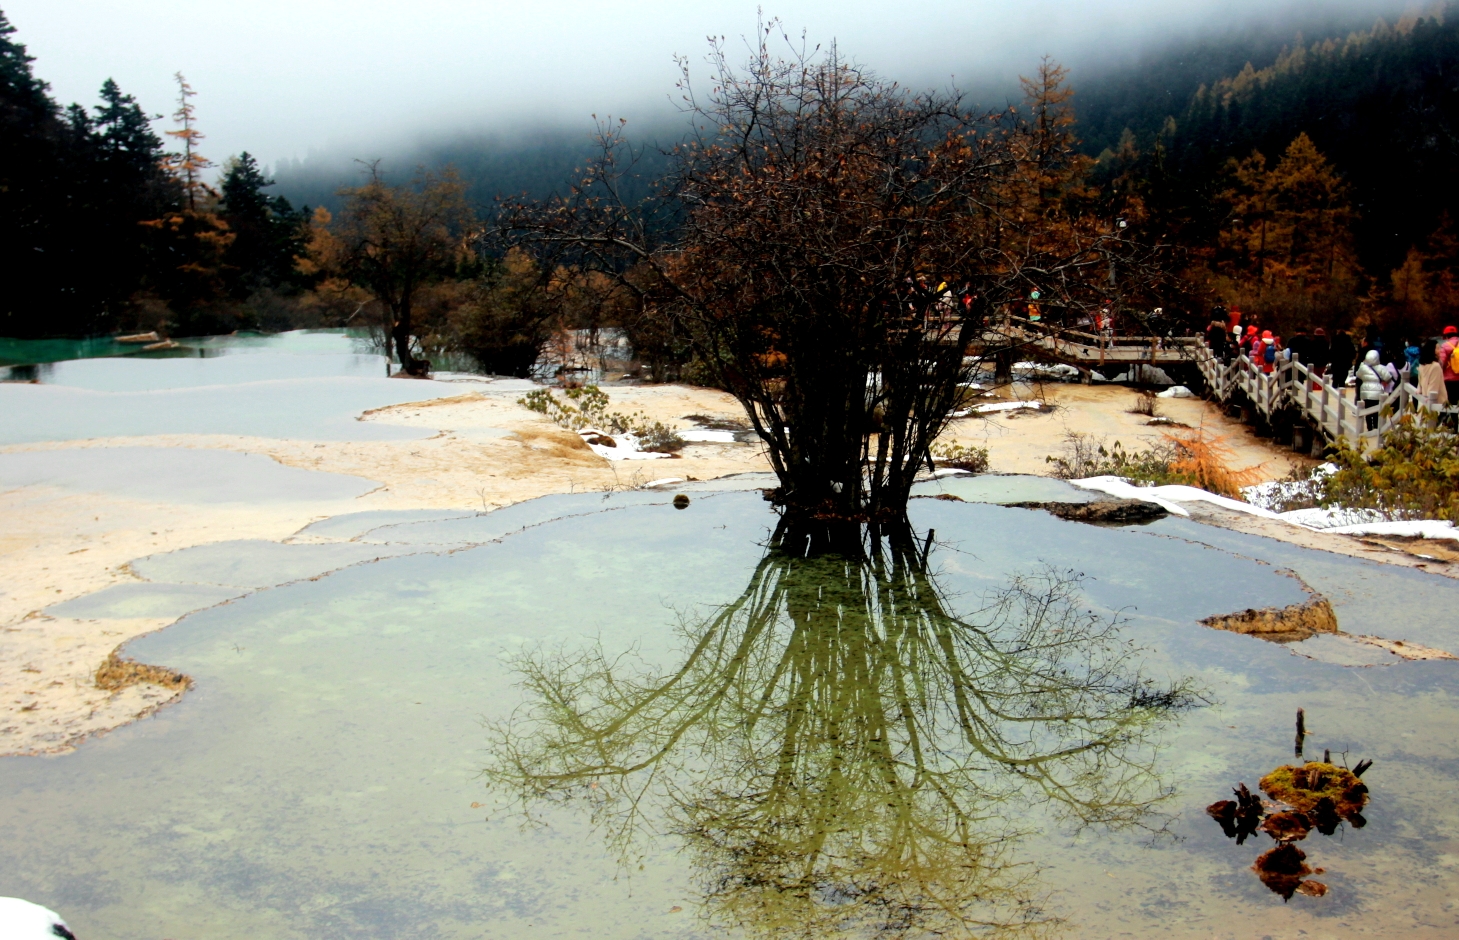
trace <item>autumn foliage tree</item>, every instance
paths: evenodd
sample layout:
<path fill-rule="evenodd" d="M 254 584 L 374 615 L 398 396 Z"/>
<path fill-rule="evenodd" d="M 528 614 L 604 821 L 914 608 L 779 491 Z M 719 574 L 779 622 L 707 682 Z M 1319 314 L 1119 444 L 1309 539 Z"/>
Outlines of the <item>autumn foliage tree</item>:
<path fill-rule="evenodd" d="M 165 155 L 161 165 L 176 183 L 180 196 L 176 205 L 157 219 L 142 221 L 142 226 L 154 233 L 152 240 L 153 270 L 149 287 L 167 302 L 173 315 L 168 322 L 149 325 L 190 333 L 230 331 L 238 326 L 213 306 L 226 294 L 225 257 L 236 236 L 218 213 L 218 192 L 206 183 L 202 174 L 214 164 L 200 153 L 199 144 L 204 136 L 197 128 L 196 110 L 190 99 L 197 94 L 179 71 L 175 77 L 178 87 L 178 109 L 173 116 L 176 128 L 165 133 L 180 143 L 181 151 Z"/>
<path fill-rule="evenodd" d="M 416 355 L 412 342 L 415 336 L 414 307 L 421 288 L 447 275 L 474 257 L 474 215 L 465 197 L 465 186 L 452 168 L 436 173 L 421 170 L 409 186 L 393 186 L 384 179 L 377 164 L 370 164 L 363 185 L 340 190 L 345 205 L 328 229 L 327 238 L 316 238 L 313 244 L 314 263 L 326 272 L 337 274 L 370 292 L 385 311 L 387 335 L 406 375 L 428 375 L 431 362 Z"/>
<path fill-rule="evenodd" d="M 1403 321 L 1418 330 L 1433 334 L 1459 317 L 1459 232 L 1455 231 L 1453 221 L 1446 213 L 1441 216 L 1439 226 L 1422 245 L 1410 248 L 1403 263 L 1390 274 L 1390 300 Z"/>
<path fill-rule="evenodd" d="M 1307 316 L 1332 305 L 1336 297 L 1353 294 L 1362 273 L 1353 247 L 1352 226 L 1355 216 L 1346 183 L 1304 132 L 1295 138 L 1274 166 L 1259 151 L 1228 166 L 1229 185 L 1220 196 L 1230 214 L 1220 237 L 1216 267 L 1232 286 L 1228 291 L 1251 307 L 1270 313 Z"/>
<path fill-rule="evenodd" d="M 806 526 L 807 548 L 845 543 L 843 523 L 888 523 L 901 519 L 915 478 L 972 368 L 963 355 L 991 312 L 1038 283 L 1071 304 L 1097 302 L 1112 254 L 1128 254 L 1130 247 L 1106 227 L 1066 225 L 1050 238 L 1046 212 L 1028 211 L 1025 196 L 1039 197 L 1068 156 L 1039 146 L 1058 142 L 1056 114 L 1040 130 L 1008 114 L 974 115 L 957 93 L 913 93 L 846 62 L 835 50 L 771 54 L 772 26 L 760 31 L 752 59 L 743 69 L 731 66 L 720 43 L 711 46 L 712 91 L 700 97 L 686 73 L 681 86 L 696 135 L 676 150 L 660 198 L 647 206 L 629 205 L 621 198 L 623 174 L 631 158 L 618 128 L 605 129 L 603 157 L 590 166 L 570 196 L 550 203 L 509 206 L 502 225 L 518 238 L 550 251 L 575 250 L 574 262 L 588 269 L 618 272 L 625 285 L 681 323 L 703 363 L 744 408 L 780 480 L 778 501 Z"/>

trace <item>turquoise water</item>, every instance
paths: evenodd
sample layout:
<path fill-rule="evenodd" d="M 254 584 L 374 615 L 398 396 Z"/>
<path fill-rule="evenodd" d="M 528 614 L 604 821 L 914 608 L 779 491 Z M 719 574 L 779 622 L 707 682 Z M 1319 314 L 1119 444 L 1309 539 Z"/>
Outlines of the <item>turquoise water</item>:
<path fill-rule="evenodd" d="M 494 389 L 511 392 L 533 388 L 527 382 L 456 376 L 449 381 L 388 380 L 386 358 L 368 352 L 365 340 L 339 329 L 264 335 L 237 335 L 191 339 L 188 348 L 157 357 L 134 355 L 80 359 L 7 369 L 12 381 L 0 383 L 0 445 L 51 441 L 168 434 L 220 434 L 329 441 L 410 440 L 431 437 L 436 431 L 357 420 L 362 412 L 396 404 L 462 395 L 489 382 Z"/>
<path fill-rule="evenodd" d="M 346 517 L 303 534 L 324 545 L 418 551 L 251 593 L 128 645 L 131 656 L 186 671 L 197 683 L 179 704 L 60 756 L 0 761 L 0 890 L 58 908 L 83 938 L 231 937 L 559 937 L 922 936 L 956 914 L 1002 922 L 1006 936 L 1139 937 L 1453 936 L 1459 855 L 1451 793 L 1459 761 L 1456 662 L 1345 668 L 1195 622 L 1216 612 L 1299 602 L 1308 596 L 1286 567 L 1332 595 L 1342 626 L 1454 648 L 1453 582 L 1168 519 L 1136 530 L 1093 527 L 993 505 L 914 500 L 915 534 L 937 531 L 923 576 L 917 559 L 874 566 L 790 558 L 766 549 L 776 519 L 757 493 L 692 493 L 688 509 L 674 509 L 665 494 L 553 497 L 490 514 Z M 1306 708 L 1313 749 L 1375 759 L 1367 827 L 1302 843 L 1331 893 L 1282 902 L 1247 869 L 1263 846 L 1230 844 L 1202 808 L 1291 758 L 1293 713 Z M 239 546 L 238 563 L 194 549 L 148 560 L 142 573 L 176 585 L 261 584 L 358 558 L 342 547 L 308 558 Z M 885 691 L 919 690 L 889 711 Z M 1024 602 L 1006 593 L 1021 575 Z"/>
<path fill-rule="evenodd" d="M 0 337 L 0 366 L 40 365 L 105 357 L 133 357 L 141 359 L 189 358 L 262 352 L 297 354 L 335 354 L 368 353 L 370 340 L 366 330 L 327 329 L 323 330 L 298 330 L 277 334 L 245 333 L 180 339 L 177 349 L 142 352 L 142 344 L 120 344 L 111 336 L 80 339 L 52 339 L 26 340 Z M 35 372 L 37 377 L 53 374 L 52 370 L 42 369 Z"/>

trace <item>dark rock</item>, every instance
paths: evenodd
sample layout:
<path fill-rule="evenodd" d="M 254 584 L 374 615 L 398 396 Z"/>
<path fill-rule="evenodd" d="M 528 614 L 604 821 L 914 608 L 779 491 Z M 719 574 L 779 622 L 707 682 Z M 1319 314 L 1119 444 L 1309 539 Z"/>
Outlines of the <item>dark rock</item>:
<path fill-rule="evenodd" d="M 1120 525 L 1149 522 L 1167 516 L 1167 510 L 1158 504 L 1137 499 L 1102 499 L 1085 503 L 1051 502 L 1021 502 L 1006 504 L 1012 507 L 1044 510 L 1062 519 L 1097 524 L 1111 524 Z"/>

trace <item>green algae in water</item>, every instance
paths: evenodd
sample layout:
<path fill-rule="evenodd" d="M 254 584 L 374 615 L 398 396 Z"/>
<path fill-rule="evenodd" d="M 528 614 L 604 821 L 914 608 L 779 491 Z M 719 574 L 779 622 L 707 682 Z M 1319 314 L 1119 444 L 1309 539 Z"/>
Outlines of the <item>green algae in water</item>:
<path fill-rule="evenodd" d="M 890 584 L 876 572 L 800 570 L 766 554 L 774 519 L 757 494 L 697 495 L 687 512 L 656 504 L 593 513 L 596 496 L 578 497 L 585 510 L 455 554 L 400 557 L 249 595 L 127 646 L 129 657 L 181 670 L 198 683 L 180 704 L 58 757 L 0 760 L 0 890 L 58 908 L 82 936 L 113 937 L 736 937 L 737 912 L 764 906 L 760 879 L 808 872 L 812 882 L 771 914 L 795 922 L 837 906 L 885 916 L 847 918 L 861 934 L 932 916 L 924 902 L 985 889 L 988 905 L 959 912 L 998 922 L 1004 935 L 1197 937 L 1339 933 L 1358 909 L 1373 935 L 1445 936 L 1456 878 L 1434 838 L 1457 824 L 1448 793 L 1459 735 L 1453 663 L 1409 663 L 1384 669 L 1347 670 L 1197 624 L 1216 612 L 1301 602 L 1299 586 L 1267 565 L 1175 537 L 1083 526 L 1020 510 L 919 499 L 912 508 L 918 533 L 935 528 L 928 597 L 915 570 Z M 503 756 L 488 732 L 538 708 L 523 669 L 614 659 L 646 684 L 682 670 L 705 627 L 733 606 L 739 613 L 712 630 L 727 642 L 744 634 L 752 612 L 780 611 L 729 690 L 720 715 L 766 713 L 755 723 L 690 725 L 713 746 L 667 752 L 631 840 L 616 840 L 624 795 L 606 775 L 534 804 L 530 827 L 479 774 Z M 1281 902 L 1239 865 L 1202 807 L 1248 768 L 1253 755 L 1290 749 L 1286 719 L 1299 704 L 1325 716 L 1324 741 L 1379 760 L 1384 811 L 1355 842 L 1323 841 L 1332 895 Z M 956 621 L 990 631 L 967 642 L 1019 661 L 1018 633 L 999 633 L 983 608 L 1017 576 L 1047 570 L 1084 572 L 1075 607 L 1097 624 L 1122 619 L 1108 639 L 1112 682 L 1083 696 L 1055 675 L 1053 689 L 1099 710 L 1120 740 L 1060 758 L 1061 726 L 997 669 L 975 672 L 967 709 L 948 704 L 949 674 L 930 639 Z M 1353 594 L 1389 584 L 1362 561 L 1321 559 L 1337 614 L 1422 600 L 1428 582 L 1400 577 L 1396 595 Z M 1163 690 L 1187 680 L 1217 697 L 1217 705 L 1118 721 L 1132 674 Z M 727 783 L 776 779 L 768 745 L 793 730 L 804 745 L 785 755 L 788 779 L 844 766 L 844 785 L 746 792 Z M 1147 809 L 1082 815 L 1090 800 L 1060 798 L 1059 786 L 1087 795 L 1123 779 Z M 815 811 L 883 823 L 828 832 L 826 856 L 796 869 Z M 881 755 L 927 739 L 928 727 L 942 735 L 922 777 Z M 989 754 L 1046 759 L 1042 778 L 974 750 L 968 739 L 1016 744 Z M 792 650 L 785 676 L 751 699 L 776 650 Z M 922 696 L 889 713 L 883 691 L 899 687 Z M 1264 540 L 1234 537 L 1231 550 L 1260 558 Z M 875 794 L 902 793 L 901 815 L 875 805 Z M 883 737 L 848 737 L 882 714 Z M 917 861 L 960 858 L 977 866 L 949 870 Z M 1062 637 L 1051 619 L 1029 639 Z M 1313 580 L 1300 553 L 1282 562 Z M 1428 609 L 1413 609 L 1404 625 L 1427 624 Z M 969 785 L 936 794 L 937 778 Z"/>

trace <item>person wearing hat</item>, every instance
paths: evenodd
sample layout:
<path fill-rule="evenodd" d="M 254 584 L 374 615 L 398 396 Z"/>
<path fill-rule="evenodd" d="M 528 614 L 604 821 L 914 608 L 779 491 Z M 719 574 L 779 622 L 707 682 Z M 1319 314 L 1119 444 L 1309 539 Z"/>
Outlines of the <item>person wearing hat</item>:
<path fill-rule="evenodd" d="M 1270 329 L 1262 332 L 1261 343 L 1257 348 L 1259 352 L 1253 356 L 1254 361 L 1262 370 L 1266 374 L 1270 374 L 1274 371 L 1277 358 L 1277 351 L 1276 338 Z"/>
<path fill-rule="evenodd" d="M 1260 345 L 1260 336 L 1254 323 L 1247 325 L 1245 333 L 1239 338 L 1238 347 L 1244 357 L 1251 358 L 1253 347 Z"/>
<path fill-rule="evenodd" d="M 1459 329 L 1451 325 L 1443 329 L 1443 340 L 1438 349 L 1438 360 L 1442 368 L 1443 378 L 1449 405 L 1459 405 L 1459 370 L 1454 367 L 1459 364 L 1455 359 L 1455 353 L 1459 348 Z"/>
<path fill-rule="evenodd" d="M 1372 431 L 1377 429 L 1379 415 L 1377 409 L 1384 393 L 1383 377 L 1381 373 L 1381 358 L 1378 349 L 1369 349 L 1355 372 L 1358 385 L 1358 396 L 1364 408 L 1373 410 L 1365 416 L 1367 430 Z"/>

